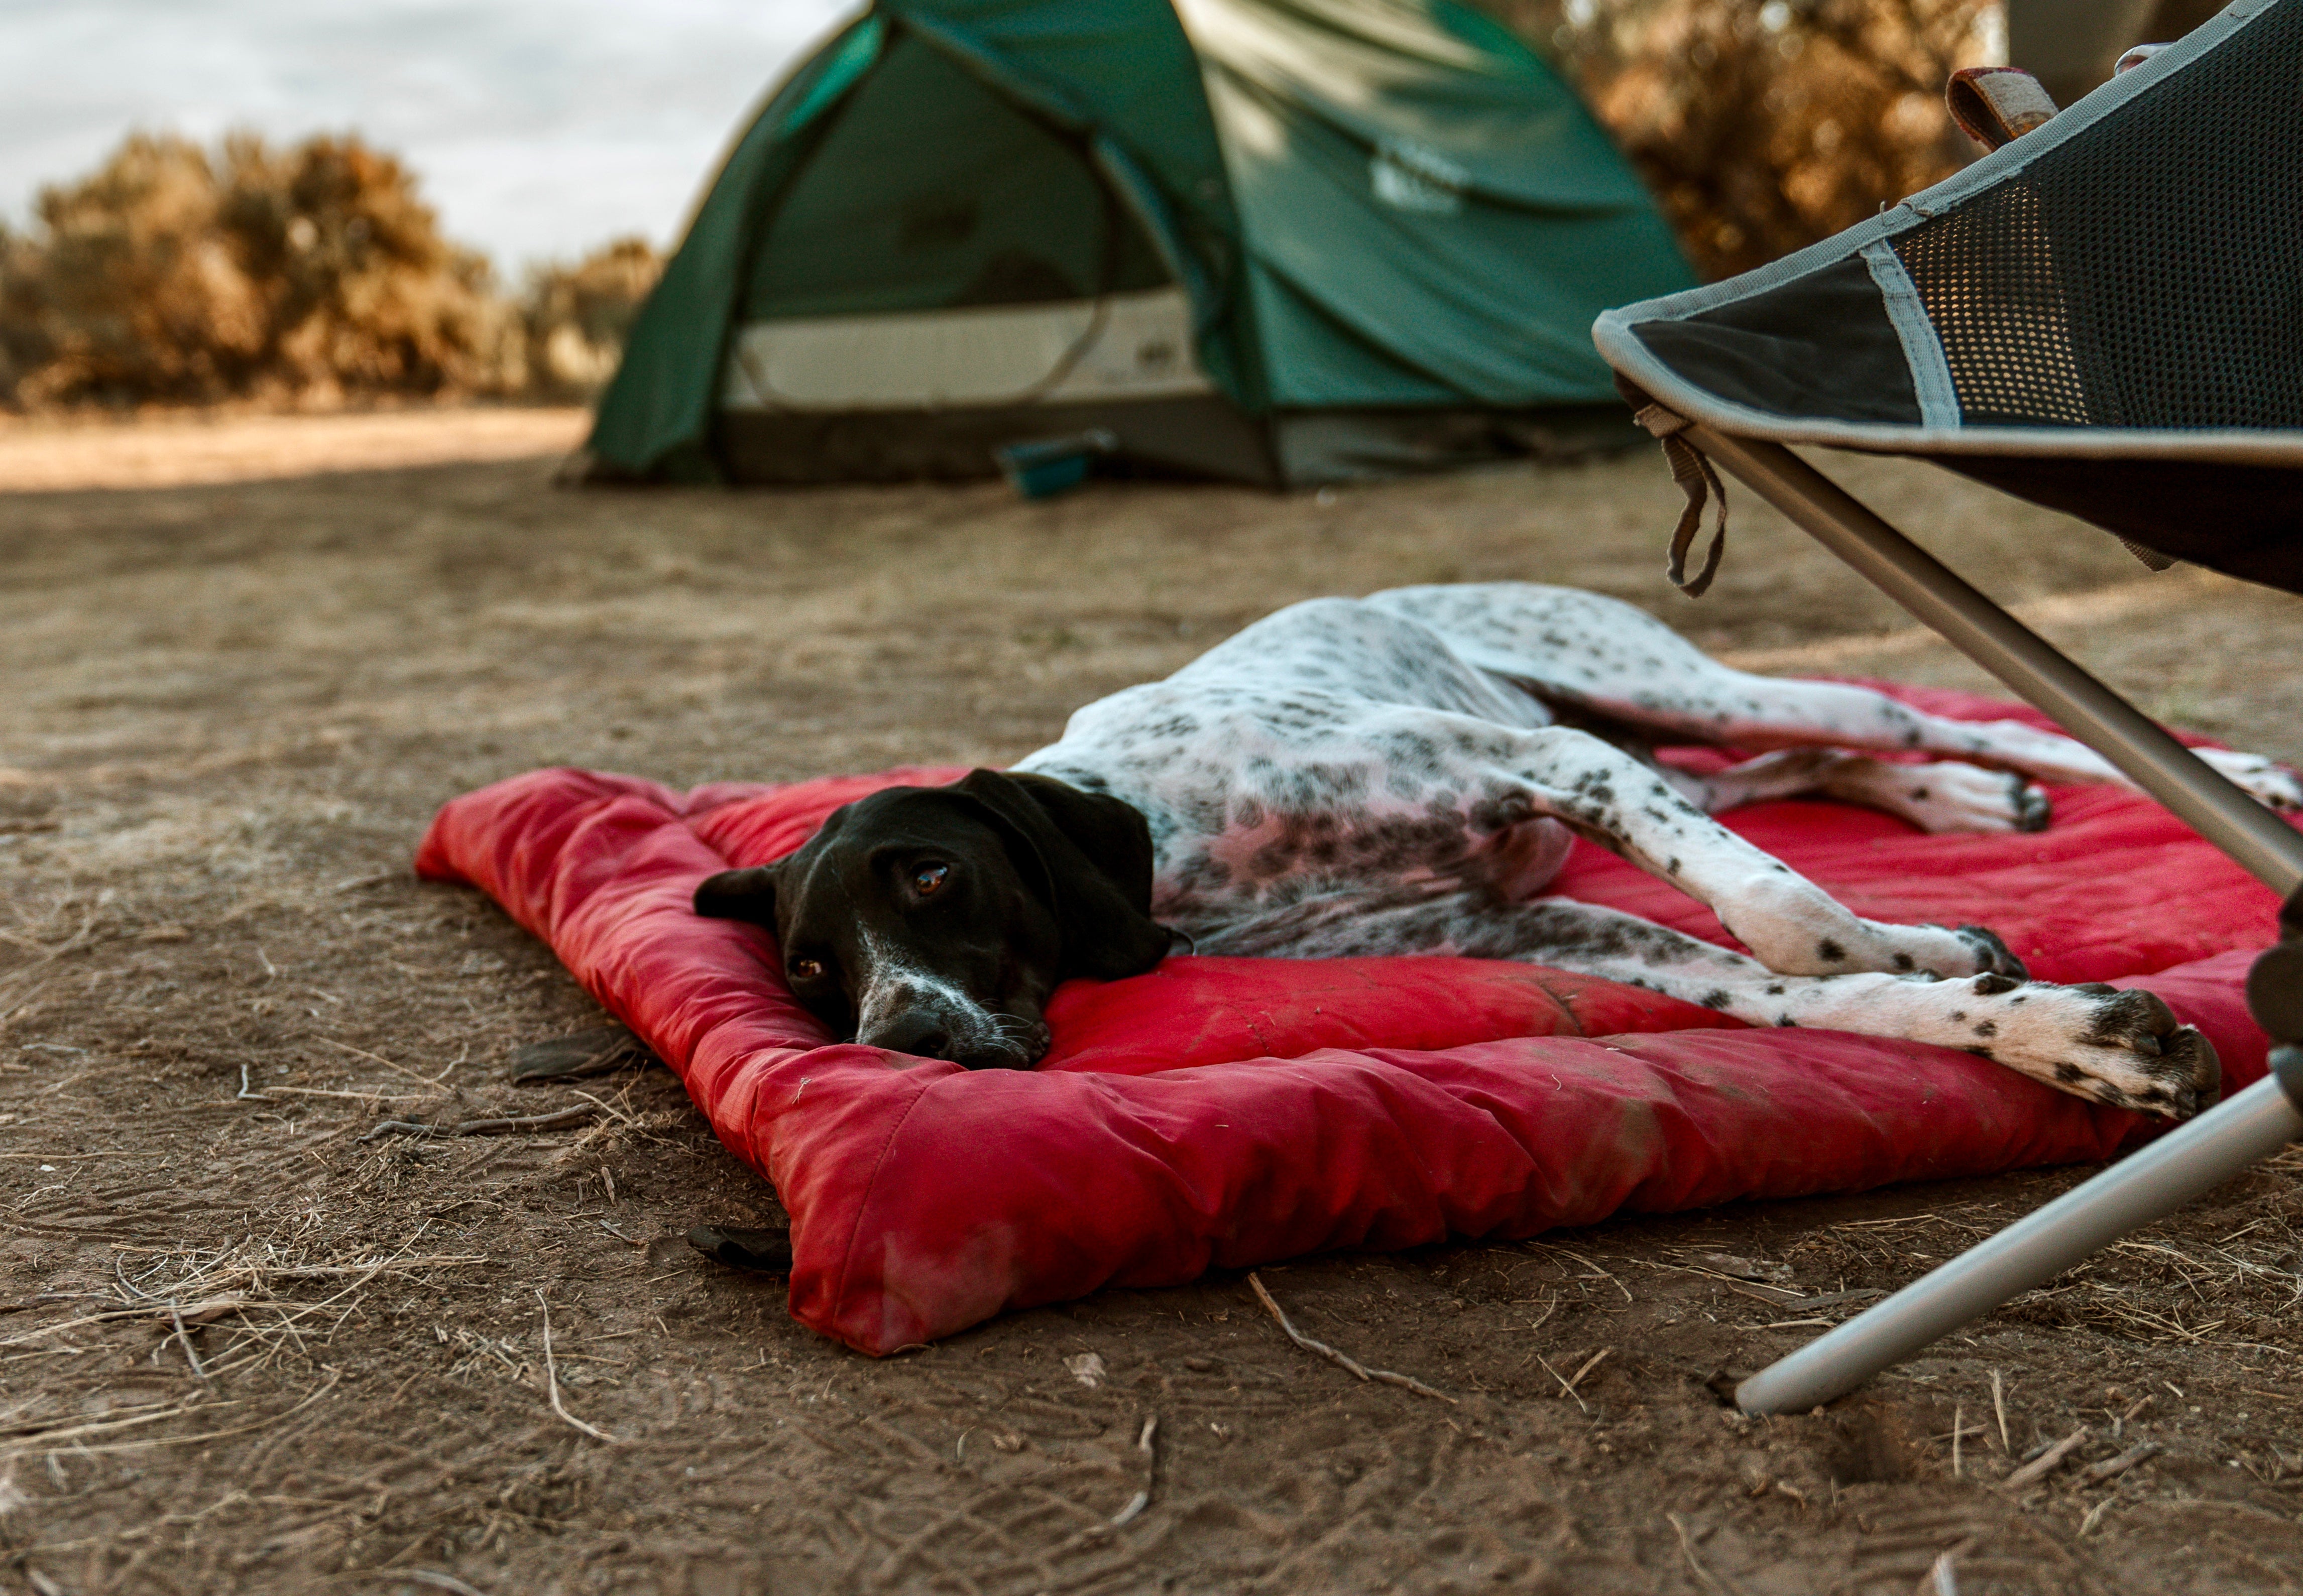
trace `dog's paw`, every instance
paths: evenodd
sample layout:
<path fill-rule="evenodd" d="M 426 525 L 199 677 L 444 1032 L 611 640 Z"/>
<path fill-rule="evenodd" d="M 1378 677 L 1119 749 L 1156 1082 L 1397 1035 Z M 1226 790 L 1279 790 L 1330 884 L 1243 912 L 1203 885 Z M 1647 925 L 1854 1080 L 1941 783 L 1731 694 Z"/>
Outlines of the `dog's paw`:
<path fill-rule="evenodd" d="M 2028 970 L 2022 962 L 1993 930 L 1973 924 L 1958 927 L 1953 933 L 1970 951 L 1973 960 L 1971 970 L 1957 972 L 1978 977 L 1978 990 L 1983 990 L 1986 983 L 2004 983 L 1994 989 L 2003 990 L 2029 979 Z"/>
<path fill-rule="evenodd" d="M 2214 1104 L 2220 1096 L 2221 1064 L 2213 1046 L 2198 1030 L 2180 1022 L 2165 1003 L 2152 993 L 2092 983 L 2075 987 L 2033 986 L 2022 989 L 2023 1005 L 2032 1011 L 2024 1020 L 2004 1019 L 1998 1027 L 2008 1041 L 1997 1047 L 1978 1049 L 2070 1093 L 2105 1105 L 2181 1121 Z"/>
<path fill-rule="evenodd" d="M 2194 750 L 2198 756 L 2271 809 L 2284 812 L 2303 810 L 2303 777 L 2265 756 L 2238 751 L 2203 749 Z"/>
<path fill-rule="evenodd" d="M 1895 811 L 1929 834 L 1958 833 L 2036 832 L 2045 829 L 2050 819 L 2051 804 L 2045 789 L 2020 774 L 1987 769 L 1956 761 L 1941 761 L 1927 765 L 1890 767 L 1898 781 L 1893 792 Z"/>
<path fill-rule="evenodd" d="M 1884 973 L 1919 981 L 1957 980 L 1973 976 L 2011 987 L 2029 979 L 2023 962 L 1994 932 L 1978 926 L 1945 927 L 1931 923 L 1896 925 L 1848 917 L 1841 932 L 1808 941 L 1779 938 L 1776 947 L 1764 948 L 1739 928 L 1729 926 L 1774 972 L 1794 974 Z"/>

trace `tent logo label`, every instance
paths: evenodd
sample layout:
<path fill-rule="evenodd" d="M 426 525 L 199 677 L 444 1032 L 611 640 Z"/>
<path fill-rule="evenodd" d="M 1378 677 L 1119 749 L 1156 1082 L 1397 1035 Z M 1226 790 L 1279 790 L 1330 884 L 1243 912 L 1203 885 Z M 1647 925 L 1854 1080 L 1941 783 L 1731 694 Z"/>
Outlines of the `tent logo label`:
<path fill-rule="evenodd" d="M 1454 214 L 1463 210 L 1464 191 L 1471 184 L 1470 173 L 1427 147 L 1405 139 L 1386 141 L 1378 147 L 1370 160 L 1370 179 L 1375 197 L 1397 209 L 1430 214 Z"/>

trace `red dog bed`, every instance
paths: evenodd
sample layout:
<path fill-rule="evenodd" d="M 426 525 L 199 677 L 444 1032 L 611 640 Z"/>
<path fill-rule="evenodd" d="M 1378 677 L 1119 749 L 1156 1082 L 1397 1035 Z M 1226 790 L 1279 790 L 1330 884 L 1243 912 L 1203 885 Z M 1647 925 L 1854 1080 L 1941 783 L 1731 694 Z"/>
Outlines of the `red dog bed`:
<path fill-rule="evenodd" d="M 2135 1115 L 2090 1106 L 1963 1053 L 1842 1033 L 1749 1029 L 1708 1011 L 1607 982 L 1523 965 L 1439 957 L 1304 962 L 1179 957 L 1137 979 L 1066 986 L 1049 1008 L 1054 1050 L 1034 1071 L 974 1071 L 833 1042 L 789 996 L 764 932 L 691 914 L 691 891 L 710 872 L 771 861 L 800 845 L 832 808 L 883 785 L 953 780 L 960 770 L 908 769 L 780 787 L 722 785 L 684 794 L 635 778 L 554 769 L 502 782 L 446 804 L 419 851 L 422 875 L 477 885 L 552 946 L 580 981 L 675 1069 L 727 1147 L 773 1181 L 794 1222 L 790 1309 L 802 1323 L 872 1355 L 954 1332 L 1003 1311 L 1118 1286 L 1155 1286 L 1329 1247 L 1401 1248 L 1455 1236 L 1514 1238 L 1608 1217 L 2104 1158 L 2146 1127 Z M 1737 811 L 1727 823 L 1873 918 L 1994 926 L 2042 979 L 2147 985 L 2213 1040 L 2232 1090 L 2264 1072 L 2265 1047 L 2240 993 L 2249 951 L 2272 937 L 2273 897 L 2147 799 L 2104 786 L 2057 790 L 2054 825 L 2042 835 L 1923 837 L 1886 815 L 1828 803 L 1778 802 Z M 1726 941 L 1707 910 L 1599 850 L 1580 844 L 1555 890 Z M 1986 719 L 2024 712 L 1968 694 L 1896 690 L 1936 713 Z"/>

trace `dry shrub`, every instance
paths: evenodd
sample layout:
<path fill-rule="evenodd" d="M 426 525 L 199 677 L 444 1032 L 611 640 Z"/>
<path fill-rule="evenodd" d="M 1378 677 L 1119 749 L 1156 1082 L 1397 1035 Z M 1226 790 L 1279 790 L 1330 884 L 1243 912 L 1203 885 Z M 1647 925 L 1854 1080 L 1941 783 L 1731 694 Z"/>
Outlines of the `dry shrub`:
<path fill-rule="evenodd" d="M 579 397 L 596 392 L 612 374 L 630 325 L 662 270 L 663 257 L 644 239 L 628 237 L 611 241 L 572 266 L 553 264 L 530 272 L 522 304 L 530 387 L 542 397 Z"/>
<path fill-rule="evenodd" d="M 1756 266 L 1843 229 L 1950 173 L 1978 152 L 1956 132 L 1942 104 L 1949 72 L 1999 53 L 2002 8 L 1985 0 L 1485 0 L 1502 19 L 1549 51 L 1641 172 L 1700 273 L 1714 280 Z"/>
<path fill-rule="evenodd" d="M 485 257 L 445 240 L 407 168 L 351 137 L 317 137 L 277 152 L 252 135 L 231 136 L 213 155 L 181 138 L 131 135 L 93 176 L 42 191 L 35 234 L 0 240 L 0 391 L 23 407 L 256 400 L 311 404 L 384 394 L 437 396 L 509 391 L 525 380 L 521 328 L 497 294 Z"/>

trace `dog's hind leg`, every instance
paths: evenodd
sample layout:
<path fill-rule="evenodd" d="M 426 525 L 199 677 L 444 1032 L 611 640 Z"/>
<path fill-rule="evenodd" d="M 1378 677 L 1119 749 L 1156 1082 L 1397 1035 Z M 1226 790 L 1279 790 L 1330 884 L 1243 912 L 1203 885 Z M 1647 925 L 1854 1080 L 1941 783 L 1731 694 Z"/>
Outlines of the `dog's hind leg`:
<path fill-rule="evenodd" d="M 1559 727 L 1522 731 L 1445 712 L 1399 708 L 1372 716 L 1354 728 L 1352 743 L 1388 773 L 1389 799 L 1407 812 L 1430 817 L 1444 805 L 1462 814 L 1468 835 L 1487 836 L 1539 817 L 1560 821 L 1701 901 L 1772 971 L 1815 975 L 1856 970 L 1963 975 L 1985 972 L 2020 974 L 2020 962 L 1991 934 L 1978 928 L 1888 925 L 1859 917 L 1786 865 L 1728 831 L 1672 787 L 1661 773 L 1585 731 Z M 1275 801 L 1301 772 L 1277 766 L 1264 776 Z M 1444 872 L 1454 861 L 1431 860 L 1431 868 Z"/>
<path fill-rule="evenodd" d="M 1961 721 L 1928 714 L 1869 688 L 1845 684 L 1753 676 L 1713 660 L 1682 642 L 1686 655 L 1675 663 L 1667 692 L 1642 679 L 1596 683 L 1591 690 L 1567 701 L 1666 739 L 1674 736 L 1753 751 L 1822 747 L 1925 753 L 2049 783 L 2131 783 L 2086 744 L 2016 720 Z M 2303 779 L 2264 756 L 2233 751 L 2199 750 L 2199 756 L 2264 803 L 2282 811 L 2303 808 Z M 2045 824 L 2045 794 L 2019 796 L 2014 821 L 2023 830 Z M 1876 788 L 1885 802 L 1860 791 L 1832 794 L 1900 811 L 1891 783 Z M 1874 786 L 1870 775 L 1852 776 L 1859 789 Z M 2037 823 L 2025 823 L 2036 808 Z"/>
<path fill-rule="evenodd" d="M 1619 601 L 1577 590 L 1509 583 L 1400 589 L 1371 596 L 1367 603 L 1418 619 L 1439 633 L 1459 656 L 1482 670 L 1510 679 L 1540 699 L 1622 723 L 1658 740 L 1717 744 L 1759 752 L 1806 746 L 1927 753 L 2017 773 L 2047 783 L 2126 783 L 2126 778 L 2084 743 L 2018 721 L 1967 722 L 1931 715 L 1870 689 L 1853 685 L 1756 676 L 1714 660 L 1656 617 Z M 2303 809 L 2303 779 L 2260 755 L 2207 750 L 2200 756 L 2271 808 Z"/>
<path fill-rule="evenodd" d="M 1731 746 L 1756 752 L 1803 746 L 1927 752 L 1981 760 L 2053 779 L 2104 780 L 2116 777 L 2107 763 L 2075 742 L 2016 722 L 1966 723 L 1929 715 L 1872 690 L 1850 685 L 1759 676 L 1713 659 L 1662 622 L 1625 602 L 1578 590 L 1506 583 L 1400 589 L 1372 595 L 1367 604 L 1410 617 L 1438 631 L 1455 653 L 1479 668 L 1510 679 L 1534 695 L 1669 740 Z"/>

